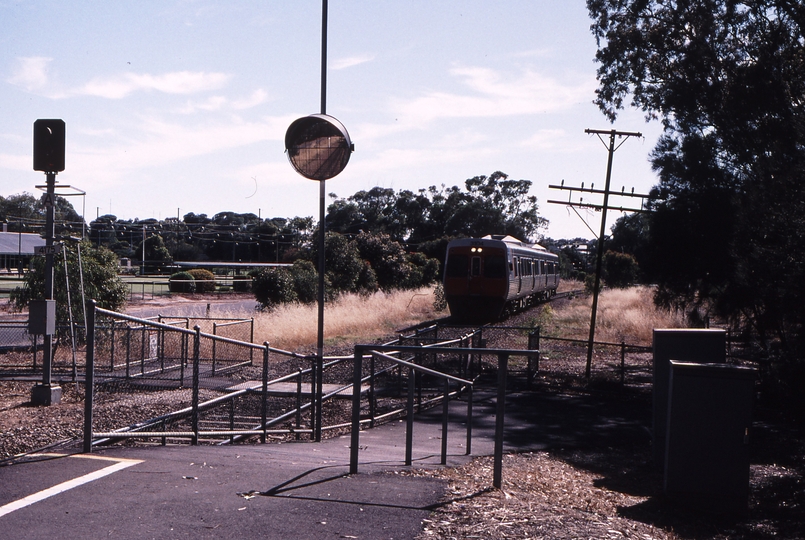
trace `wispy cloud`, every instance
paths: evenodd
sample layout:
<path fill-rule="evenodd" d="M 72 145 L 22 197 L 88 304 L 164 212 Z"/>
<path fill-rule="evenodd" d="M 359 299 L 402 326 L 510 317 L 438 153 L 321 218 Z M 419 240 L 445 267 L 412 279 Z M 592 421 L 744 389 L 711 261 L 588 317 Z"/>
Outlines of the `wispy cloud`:
<path fill-rule="evenodd" d="M 48 66 L 52 59 L 47 57 L 23 57 L 17 58 L 10 77 L 6 80 L 11 84 L 22 87 L 30 91 L 40 90 L 46 86 L 48 82 Z"/>
<path fill-rule="evenodd" d="M 344 69 L 372 61 L 376 55 L 372 54 L 362 54 L 364 55 L 359 55 L 337 59 L 330 64 L 330 68 L 336 70 Z"/>
<path fill-rule="evenodd" d="M 268 98 L 268 93 L 262 89 L 258 89 L 248 96 L 241 99 L 232 99 L 222 96 L 212 96 L 200 101 L 189 101 L 177 111 L 182 114 L 191 114 L 200 111 L 217 111 L 225 109 L 230 109 L 239 111 L 252 108 L 265 102 Z"/>
<path fill-rule="evenodd" d="M 182 71 L 159 75 L 130 73 L 124 73 L 113 77 L 95 78 L 75 92 L 79 94 L 95 96 L 110 99 L 120 99 L 138 91 L 157 91 L 169 94 L 178 94 L 185 95 L 220 89 L 231 79 L 231 75 L 222 73 L 214 73 Z"/>
<path fill-rule="evenodd" d="M 515 76 L 510 76 L 489 68 L 477 67 L 461 67 L 450 70 L 450 74 L 459 79 L 467 91 L 463 93 L 434 91 L 408 101 L 397 100 L 394 104 L 395 116 L 407 124 L 428 122 L 440 118 L 470 118 L 507 116 L 525 114 L 553 113 L 566 110 L 581 102 L 590 101 L 596 83 L 593 77 L 577 76 L 563 81 L 528 69 Z"/>
<path fill-rule="evenodd" d="M 110 177 L 108 171 L 114 170 L 122 174 L 127 171 L 165 166 L 193 157 L 207 155 L 270 140 L 282 140 L 285 130 L 294 118 L 288 117 L 269 117 L 252 121 L 230 118 L 224 122 L 204 122 L 189 124 L 172 123 L 156 117 L 141 119 L 136 125 L 125 131 L 116 130 L 105 138 L 103 147 L 85 146 L 75 147 L 73 161 L 75 170 L 102 183 L 108 183 Z M 96 171 L 107 171 L 102 174 L 95 174 Z"/>

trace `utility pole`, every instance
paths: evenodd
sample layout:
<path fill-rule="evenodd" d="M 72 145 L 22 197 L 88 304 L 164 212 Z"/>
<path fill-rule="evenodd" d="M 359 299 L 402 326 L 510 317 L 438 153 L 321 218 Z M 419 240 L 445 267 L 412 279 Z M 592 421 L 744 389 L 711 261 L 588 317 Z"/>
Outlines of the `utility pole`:
<path fill-rule="evenodd" d="M 603 195 L 603 205 L 597 205 L 581 202 L 547 201 L 551 203 L 565 204 L 572 207 L 581 207 L 601 210 L 602 214 L 596 257 L 596 264 L 590 327 L 585 374 L 586 380 L 590 379 L 592 358 L 594 344 L 597 308 L 601 278 L 607 213 L 607 209 L 638 212 L 643 211 L 643 209 L 616 207 L 609 207 L 609 199 L 610 195 L 647 198 L 649 195 L 634 194 L 633 189 L 629 194 L 623 190 L 614 192 L 610 191 L 611 176 L 614 152 L 624 143 L 626 138 L 632 137 L 643 137 L 640 132 L 625 132 L 614 130 L 599 130 L 585 129 L 585 133 L 597 135 L 608 149 L 608 159 L 605 186 L 604 190 L 595 190 L 592 186 L 586 190 L 583 183 L 581 188 L 565 187 L 563 183 L 559 186 L 548 186 L 551 188 L 571 191 L 571 197 L 573 192 L 585 192 Z M 609 135 L 609 144 L 604 143 L 602 135 Z M 616 137 L 625 138 L 616 146 Z"/>

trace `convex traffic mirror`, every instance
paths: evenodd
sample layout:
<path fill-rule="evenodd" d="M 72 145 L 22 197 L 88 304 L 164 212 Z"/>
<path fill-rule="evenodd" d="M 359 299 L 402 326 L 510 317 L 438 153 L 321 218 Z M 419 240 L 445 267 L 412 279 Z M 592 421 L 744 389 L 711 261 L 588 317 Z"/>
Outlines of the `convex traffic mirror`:
<path fill-rule="evenodd" d="M 348 132 L 341 122 L 333 117 L 323 114 L 314 114 L 295 120 L 288 128 L 285 138 L 285 147 L 291 164 L 297 172 L 308 179 L 317 180 L 327 180 L 336 176 L 345 168 L 354 149 L 354 145 L 351 141 Z"/>

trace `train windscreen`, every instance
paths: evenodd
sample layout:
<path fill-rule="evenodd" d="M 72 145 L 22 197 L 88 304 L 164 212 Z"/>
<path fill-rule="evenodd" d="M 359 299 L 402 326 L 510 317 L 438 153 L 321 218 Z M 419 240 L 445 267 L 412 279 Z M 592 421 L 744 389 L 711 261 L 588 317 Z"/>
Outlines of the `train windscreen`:
<path fill-rule="evenodd" d="M 484 276 L 488 278 L 506 278 L 507 263 L 504 256 L 498 255 L 488 255 L 484 261 Z"/>
<path fill-rule="evenodd" d="M 469 259 L 467 255 L 457 254 L 450 253 L 447 260 L 446 275 L 447 277 L 454 278 L 467 277 L 468 273 L 468 261 Z"/>

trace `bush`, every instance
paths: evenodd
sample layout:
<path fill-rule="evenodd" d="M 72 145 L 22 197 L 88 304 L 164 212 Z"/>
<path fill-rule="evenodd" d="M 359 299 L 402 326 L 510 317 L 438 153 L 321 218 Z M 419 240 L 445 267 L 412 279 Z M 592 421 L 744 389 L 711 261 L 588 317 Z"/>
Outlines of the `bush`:
<path fill-rule="evenodd" d="M 259 272 L 256 276 L 253 283 L 253 291 L 256 299 L 264 309 L 272 309 L 282 303 L 293 302 L 298 299 L 295 289 L 293 276 L 290 272 L 282 268 L 271 268 Z"/>
<path fill-rule="evenodd" d="M 173 293 L 192 293 L 196 291 L 195 278 L 188 272 L 182 271 L 171 275 L 169 279 L 169 291 Z"/>
<path fill-rule="evenodd" d="M 377 291 L 379 287 L 376 274 L 368 260 L 363 262 L 363 266 L 359 275 L 357 283 L 358 289 L 361 294 L 369 295 Z"/>
<path fill-rule="evenodd" d="M 304 303 L 312 303 L 317 301 L 318 295 L 318 272 L 315 266 L 312 262 L 304 260 L 298 260 L 294 262 L 292 269 L 293 286 L 297 301 Z"/>
<path fill-rule="evenodd" d="M 204 269 L 192 269 L 187 272 L 192 276 L 195 281 L 196 292 L 201 293 L 210 293 L 215 292 L 215 276 L 211 271 Z"/>
<path fill-rule="evenodd" d="M 605 280 L 608 286 L 615 288 L 627 288 L 633 285 L 638 281 L 639 267 L 636 260 L 632 255 L 618 252 L 609 251 L 604 254 L 604 266 Z"/>

